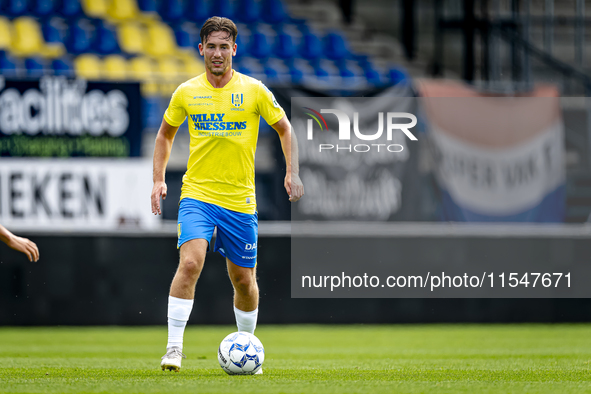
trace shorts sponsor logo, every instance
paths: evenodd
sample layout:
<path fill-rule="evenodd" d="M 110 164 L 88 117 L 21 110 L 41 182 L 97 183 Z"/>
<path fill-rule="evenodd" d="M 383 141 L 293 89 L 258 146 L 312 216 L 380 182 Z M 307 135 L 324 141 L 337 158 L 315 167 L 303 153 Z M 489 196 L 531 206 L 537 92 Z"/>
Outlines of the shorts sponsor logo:
<path fill-rule="evenodd" d="M 255 250 L 257 249 L 257 244 L 256 242 L 252 244 L 246 244 L 245 249 L 246 251 Z"/>

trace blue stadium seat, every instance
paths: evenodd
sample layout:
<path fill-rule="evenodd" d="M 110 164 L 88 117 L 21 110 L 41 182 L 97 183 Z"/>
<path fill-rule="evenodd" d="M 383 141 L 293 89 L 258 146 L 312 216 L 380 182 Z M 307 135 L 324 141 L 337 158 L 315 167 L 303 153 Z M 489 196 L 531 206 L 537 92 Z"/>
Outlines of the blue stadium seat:
<path fill-rule="evenodd" d="M 41 18 L 49 16 L 55 11 L 56 5 L 56 0 L 32 0 L 29 5 L 29 9 L 30 13 L 37 17 Z"/>
<path fill-rule="evenodd" d="M 69 53 L 78 54 L 89 52 L 91 48 L 94 27 L 89 19 L 80 18 L 70 26 L 68 37 L 66 40 L 66 47 Z"/>
<path fill-rule="evenodd" d="M 244 34 L 239 33 L 236 38 L 237 50 L 236 54 L 235 59 L 239 59 L 244 56 L 251 56 L 249 49 L 248 40 L 246 40 Z"/>
<path fill-rule="evenodd" d="M 250 53 L 255 57 L 261 59 L 268 57 L 271 53 L 272 49 L 267 36 L 263 33 L 257 32 L 252 35 L 250 45 Z"/>
<path fill-rule="evenodd" d="M 325 53 L 328 58 L 334 60 L 339 60 L 344 59 L 350 57 L 351 53 L 348 48 L 347 44 L 343 36 L 337 33 L 330 33 L 324 38 L 325 48 Z"/>
<path fill-rule="evenodd" d="M 267 81 L 265 81 L 269 84 L 275 84 L 281 81 L 279 77 L 279 74 L 276 69 L 270 66 L 265 66 L 264 69 L 265 75 L 266 73 Z"/>
<path fill-rule="evenodd" d="M 82 15 L 82 10 L 80 0 L 61 0 L 58 5 L 57 9 L 57 13 L 62 16 L 68 18 L 74 18 Z"/>
<path fill-rule="evenodd" d="M 153 13 L 158 11 L 158 8 L 156 0 L 137 0 L 138 8 L 143 12 Z"/>
<path fill-rule="evenodd" d="M 162 121 L 162 114 L 165 110 L 160 103 L 160 99 L 157 97 L 142 97 L 142 106 L 143 122 L 143 128 L 150 128 L 157 129 Z M 182 127 L 178 129 L 182 131 Z"/>
<path fill-rule="evenodd" d="M 309 33 L 309 34 L 304 35 L 301 46 L 299 51 L 301 56 L 306 59 L 311 60 L 319 58 L 322 54 L 323 50 L 322 49 L 322 44 L 319 38 L 314 34 Z"/>
<path fill-rule="evenodd" d="M 297 50 L 296 46 L 294 42 L 294 37 L 289 34 L 285 33 L 280 33 L 275 40 L 274 53 L 278 56 L 282 58 L 287 59 L 291 58 L 297 55 Z"/>
<path fill-rule="evenodd" d="M 42 31 L 44 39 L 47 43 L 60 43 L 65 44 L 66 38 L 68 34 L 68 26 L 59 18 L 51 18 L 51 19 L 44 21 L 42 25 Z"/>
<path fill-rule="evenodd" d="M 262 79 L 265 75 L 264 72 L 264 68 L 261 64 L 259 60 L 255 58 L 244 56 L 237 64 L 237 71 L 247 75 L 252 76 L 258 79 Z"/>
<path fill-rule="evenodd" d="M 396 85 L 400 83 L 408 83 L 409 81 L 409 77 L 405 70 L 403 68 L 397 67 L 392 67 L 388 72 L 388 77 L 392 85 Z"/>
<path fill-rule="evenodd" d="M 191 0 L 186 2 L 185 9 L 185 17 L 189 20 L 201 24 L 208 18 L 212 15 L 211 12 L 211 5 L 207 2 L 203 0 Z"/>
<path fill-rule="evenodd" d="M 27 58 L 24 62 L 27 75 L 27 76 L 32 77 L 38 77 L 42 76 L 45 72 L 46 67 L 44 63 L 40 59 L 36 58 Z"/>
<path fill-rule="evenodd" d="M 3 14 L 10 17 L 15 17 L 23 15 L 27 13 L 28 4 L 28 0 L 5 0 L 5 1 L 0 10 L 0 14 Z"/>
<path fill-rule="evenodd" d="M 266 60 L 264 67 L 264 72 L 267 79 L 267 83 L 272 84 L 287 84 L 291 82 L 292 78 L 290 73 L 290 69 L 284 60 L 280 58 L 275 57 L 271 57 Z"/>
<path fill-rule="evenodd" d="M 163 20 L 169 23 L 176 23 L 183 19 L 184 15 L 184 9 L 182 0 L 166 0 L 161 3 L 160 9 L 159 13 Z"/>
<path fill-rule="evenodd" d="M 74 75 L 74 71 L 72 62 L 67 56 L 62 58 L 54 59 L 51 64 L 51 68 L 52 68 L 55 75 L 61 75 L 69 77 Z"/>
<path fill-rule="evenodd" d="M 377 87 L 383 85 L 382 78 L 380 74 L 376 69 L 372 68 L 369 68 L 364 70 L 366 79 L 369 84 Z"/>
<path fill-rule="evenodd" d="M 245 23 L 254 23 L 260 21 L 261 15 L 260 2 L 255 0 L 241 0 L 238 9 L 238 11 L 236 15 L 237 21 Z"/>
<path fill-rule="evenodd" d="M 196 48 L 198 43 L 194 38 L 190 32 L 180 26 L 174 27 L 174 32 L 176 40 L 178 46 L 182 48 Z"/>
<path fill-rule="evenodd" d="M 121 51 L 118 44 L 116 32 L 114 27 L 103 21 L 99 20 L 96 24 L 96 31 L 94 35 L 93 45 L 92 46 L 95 51 L 101 54 L 109 54 L 120 53 Z"/>
<path fill-rule="evenodd" d="M 262 9 L 263 10 L 262 15 L 263 20 L 268 23 L 273 24 L 281 23 L 290 19 L 281 0 L 263 0 Z"/>
<path fill-rule="evenodd" d="M 236 19 L 236 12 L 235 7 L 233 2 L 229 0 L 217 0 L 213 2 L 212 15 L 220 16 L 221 17 L 225 17 L 233 20 Z"/>
<path fill-rule="evenodd" d="M 3 76 L 8 77 L 13 77 L 17 76 L 18 70 L 18 66 L 17 61 L 13 58 L 5 54 L 4 51 L 0 51 L 1 55 L 0 56 L 0 72 Z"/>

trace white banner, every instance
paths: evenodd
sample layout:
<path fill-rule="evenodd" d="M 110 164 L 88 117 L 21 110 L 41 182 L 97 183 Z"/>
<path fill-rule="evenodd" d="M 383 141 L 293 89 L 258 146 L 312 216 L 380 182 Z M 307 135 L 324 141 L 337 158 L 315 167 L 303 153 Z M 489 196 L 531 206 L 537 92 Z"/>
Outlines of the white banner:
<path fill-rule="evenodd" d="M 490 148 L 463 141 L 442 130 L 434 123 L 431 128 L 432 134 L 440 158 L 437 174 L 441 183 L 456 203 L 464 207 L 483 214 L 498 215 L 508 215 L 524 211 L 537 205 L 549 193 L 565 182 L 564 160 L 563 127 L 562 122 L 556 122 L 525 143 L 503 149 Z"/>
<path fill-rule="evenodd" d="M 64 231 L 81 230 L 151 229 L 160 225 L 160 219 L 151 213 L 150 196 L 152 186 L 152 166 L 150 161 L 129 159 L 116 160 L 110 159 L 27 159 L 1 158 L 0 163 L 0 223 L 15 231 L 21 230 L 34 231 L 60 230 Z"/>

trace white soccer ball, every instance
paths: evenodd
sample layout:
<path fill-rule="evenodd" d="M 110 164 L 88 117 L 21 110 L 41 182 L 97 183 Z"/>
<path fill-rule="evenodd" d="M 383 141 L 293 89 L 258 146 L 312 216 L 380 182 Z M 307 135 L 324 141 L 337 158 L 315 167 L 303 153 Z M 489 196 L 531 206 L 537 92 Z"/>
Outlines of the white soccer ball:
<path fill-rule="evenodd" d="M 225 372 L 231 375 L 248 375 L 255 374 L 261 367 L 263 363 L 265 355 L 263 345 L 257 337 L 247 332 L 235 332 L 225 337 L 220 344 L 218 351 L 218 360 L 221 367 Z"/>

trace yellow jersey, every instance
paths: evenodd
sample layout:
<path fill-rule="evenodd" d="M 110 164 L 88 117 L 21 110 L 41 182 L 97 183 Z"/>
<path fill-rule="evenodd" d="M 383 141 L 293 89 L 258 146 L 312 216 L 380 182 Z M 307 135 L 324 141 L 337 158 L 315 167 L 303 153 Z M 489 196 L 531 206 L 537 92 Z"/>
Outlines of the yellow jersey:
<path fill-rule="evenodd" d="M 173 94 L 169 106 L 164 115 L 165 122 L 174 127 L 179 127 L 188 116 L 190 137 L 190 154 L 181 192 L 181 199 L 189 197 L 234 211 L 251 214 L 256 213 L 255 176 L 255 155 L 258 136 L 260 115 L 271 125 L 281 120 L 285 113 L 272 94 L 261 81 L 234 71 L 231 80 L 222 88 L 214 88 L 207 79 L 205 73 L 189 80 L 179 86 Z"/>

